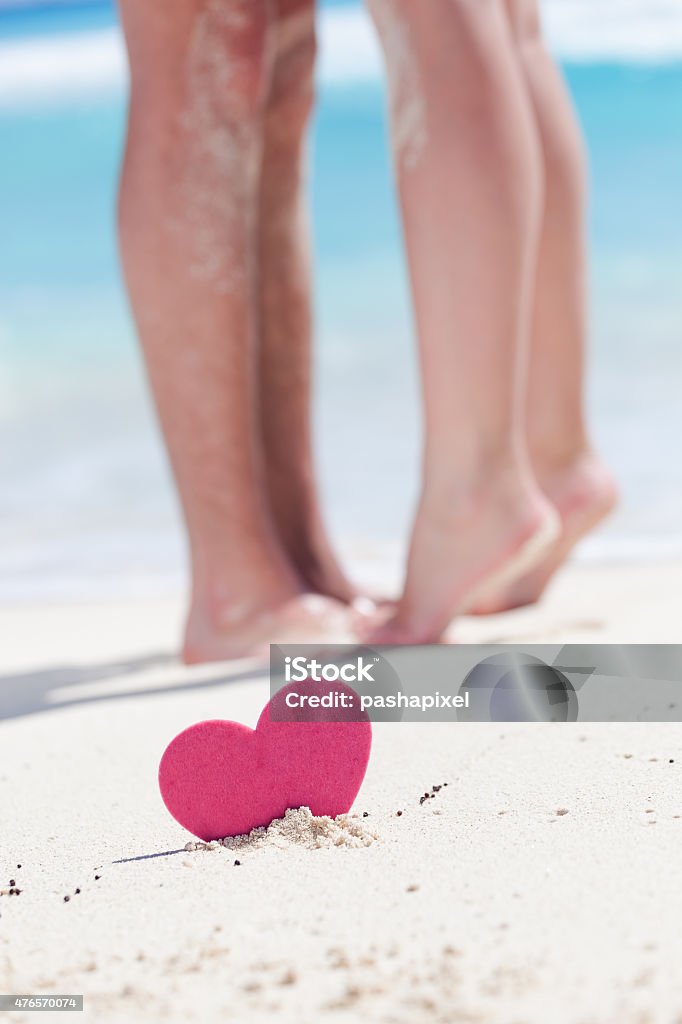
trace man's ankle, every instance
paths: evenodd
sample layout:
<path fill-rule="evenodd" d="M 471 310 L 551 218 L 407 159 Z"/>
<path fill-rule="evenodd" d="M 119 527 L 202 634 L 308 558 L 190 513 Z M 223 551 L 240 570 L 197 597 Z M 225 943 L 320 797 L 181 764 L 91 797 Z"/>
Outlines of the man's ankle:
<path fill-rule="evenodd" d="M 210 575 L 196 574 L 193 579 L 192 590 L 192 608 L 216 629 L 225 629 L 249 618 L 275 608 L 297 596 L 303 591 L 295 571 L 285 563 L 280 571 L 272 565 L 250 568 L 240 565 L 227 566 L 222 572 L 212 571 Z"/>

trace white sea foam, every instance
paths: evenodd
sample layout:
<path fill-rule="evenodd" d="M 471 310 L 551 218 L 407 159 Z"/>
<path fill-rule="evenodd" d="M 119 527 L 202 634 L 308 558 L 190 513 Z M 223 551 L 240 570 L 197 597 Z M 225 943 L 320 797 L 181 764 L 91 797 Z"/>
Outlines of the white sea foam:
<path fill-rule="evenodd" d="M 125 86 L 127 72 L 124 48 L 118 30 L 111 29 L 26 39 L 0 44 L 0 107 L 11 107 L 31 103 L 57 102 L 80 96 L 87 97 L 120 92 Z"/>
<path fill-rule="evenodd" d="M 682 58 L 682 3 L 678 0 L 546 0 L 542 3 L 547 34 L 553 48 L 564 57 L 581 60 L 608 59 L 637 61 L 664 60 L 677 60 Z"/>
<path fill-rule="evenodd" d="M 125 87 L 127 71 L 123 45 L 118 28 L 0 42 L 0 107 L 118 93 Z M 664 61 L 682 59 L 682 0 L 545 0 L 543 7 L 547 34 L 553 49 L 563 57 L 578 60 Z M 381 73 L 380 53 L 368 16 L 361 7 L 351 6 L 325 11 L 320 20 L 320 73 L 325 84 L 348 85 L 377 80 Z"/>

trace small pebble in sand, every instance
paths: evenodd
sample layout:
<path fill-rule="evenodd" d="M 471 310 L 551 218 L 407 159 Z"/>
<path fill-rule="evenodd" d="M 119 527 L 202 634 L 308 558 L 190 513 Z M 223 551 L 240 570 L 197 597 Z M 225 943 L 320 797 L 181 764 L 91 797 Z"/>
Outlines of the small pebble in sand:
<path fill-rule="evenodd" d="M 566 808 L 560 808 L 556 810 L 556 815 L 560 817 L 563 816 L 567 815 L 570 811 Z"/>
<path fill-rule="evenodd" d="M 17 864 L 17 869 L 21 869 L 22 865 L 21 864 Z"/>
<path fill-rule="evenodd" d="M 416 884 L 411 884 L 413 885 L 409 885 L 406 889 L 406 892 L 410 893 L 415 892 L 419 890 L 419 886 Z"/>
<path fill-rule="evenodd" d="M 402 810 L 397 810 L 396 812 L 396 816 L 398 817 L 402 816 Z"/>
<path fill-rule="evenodd" d="M 241 861 L 237 859 L 235 859 L 234 864 L 234 866 L 241 866 Z"/>
<path fill-rule="evenodd" d="M 71 898 L 70 895 L 66 895 L 62 898 L 65 903 L 70 901 Z"/>
<path fill-rule="evenodd" d="M 10 879 L 9 884 L 11 887 L 16 885 L 16 880 L 14 879 Z"/>
<path fill-rule="evenodd" d="M 75 890 L 75 894 L 79 894 L 81 893 L 81 889 L 80 888 L 76 888 Z"/>
<path fill-rule="evenodd" d="M 671 764 L 675 763 L 674 760 L 675 759 L 669 759 L 669 763 Z"/>
<path fill-rule="evenodd" d="M 369 812 L 364 811 L 363 814 L 363 818 L 365 818 L 369 816 Z"/>
<path fill-rule="evenodd" d="M 94 878 L 96 880 L 100 880 L 101 876 L 99 875 L 95 875 Z"/>

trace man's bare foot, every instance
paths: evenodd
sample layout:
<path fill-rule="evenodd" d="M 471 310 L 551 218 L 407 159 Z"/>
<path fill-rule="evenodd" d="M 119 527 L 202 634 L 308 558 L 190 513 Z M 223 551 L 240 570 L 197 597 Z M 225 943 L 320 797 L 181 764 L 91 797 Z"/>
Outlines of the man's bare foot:
<path fill-rule="evenodd" d="M 292 502 L 273 506 L 273 515 L 280 533 L 280 539 L 290 563 L 307 590 L 350 606 L 364 615 L 372 615 L 378 605 L 385 606 L 388 602 L 381 596 L 367 595 L 347 575 L 334 549 L 325 526 L 314 489 L 311 483 L 298 503 Z M 302 511 L 307 505 L 317 510 L 307 515 Z"/>
<path fill-rule="evenodd" d="M 544 472 L 540 478 L 544 493 L 558 511 L 561 521 L 561 533 L 547 557 L 531 571 L 519 577 L 508 587 L 499 587 L 471 606 L 470 614 L 483 615 L 495 614 L 537 602 L 556 572 L 564 563 L 577 543 L 590 532 L 612 512 L 618 501 L 617 485 L 609 470 L 595 453 L 587 450 L 567 462 Z"/>
<path fill-rule="evenodd" d="M 371 640 L 376 643 L 422 644 L 438 642 L 450 621 L 475 599 L 475 595 L 494 581 L 520 571 L 540 558 L 554 541 L 559 530 L 558 515 L 537 487 L 513 470 L 501 470 L 491 474 L 475 488 L 442 490 L 437 495 L 426 492 L 420 504 L 413 530 L 405 590 L 395 615 L 372 635 Z"/>
<path fill-rule="evenodd" d="M 266 655 L 270 643 L 356 643 L 359 637 L 358 629 L 363 625 L 363 616 L 347 606 L 317 594 L 303 593 L 269 607 L 231 607 L 210 613 L 197 602 L 191 608 L 186 629 L 182 657 L 186 665 Z"/>
<path fill-rule="evenodd" d="M 314 524 L 306 523 L 303 519 L 295 524 L 282 525 L 282 510 L 275 507 L 274 513 L 288 558 L 306 587 L 312 592 L 345 604 L 351 604 L 360 597 L 359 591 L 346 574 L 337 557 L 321 520 Z"/>

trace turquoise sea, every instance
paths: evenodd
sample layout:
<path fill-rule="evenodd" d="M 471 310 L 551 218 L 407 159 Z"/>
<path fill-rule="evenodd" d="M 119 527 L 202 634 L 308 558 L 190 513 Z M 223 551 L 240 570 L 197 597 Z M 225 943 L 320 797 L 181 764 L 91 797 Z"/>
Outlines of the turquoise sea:
<path fill-rule="evenodd" d="M 181 579 L 183 555 L 176 505 L 149 402 L 117 267 L 113 214 L 125 111 L 125 81 L 114 11 L 108 3 L 0 4 L 0 599 L 17 600 L 166 587 Z M 565 31 L 557 18 L 557 45 L 589 142 L 593 185 L 591 214 L 593 334 L 590 398 L 595 434 L 623 484 L 625 502 L 614 522 L 582 552 L 589 558 L 671 557 L 682 552 L 682 66 L 682 47 L 596 52 Z M 316 413 L 321 477 L 334 532 L 359 551 L 399 546 L 409 523 L 419 449 L 419 409 L 409 304 L 387 150 L 382 83 L 363 13 L 353 4 L 326 4 L 311 187 L 316 251 L 317 375 Z"/>

